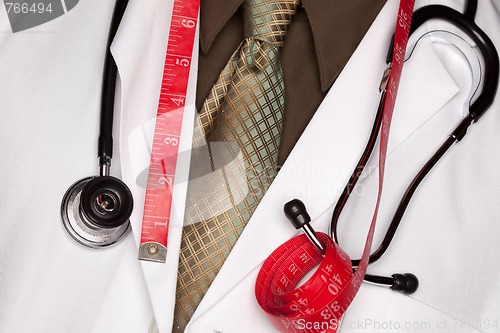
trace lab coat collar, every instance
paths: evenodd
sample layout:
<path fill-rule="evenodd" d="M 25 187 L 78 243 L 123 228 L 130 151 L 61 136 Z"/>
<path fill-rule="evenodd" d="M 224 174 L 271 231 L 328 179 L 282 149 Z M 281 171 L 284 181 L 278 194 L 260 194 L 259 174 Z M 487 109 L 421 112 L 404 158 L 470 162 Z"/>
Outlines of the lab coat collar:
<path fill-rule="evenodd" d="M 362 1 L 326 0 L 302 0 L 302 4 L 307 14 L 313 35 L 322 91 L 326 91 L 333 83 L 339 73 L 339 63 L 343 65 L 347 62 L 350 56 L 357 46 L 359 40 L 349 37 L 351 33 L 355 35 L 363 35 L 359 31 L 365 31 L 369 26 L 350 24 L 349 17 L 366 15 L 367 19 L 358 21 L 371 23 L 370 17 L 374 17 L 386 0 L 375 0 L 368 6 Z M 220 0 L 202 0 L 201 5 L 200 40 L 200 46 L 203 53 L 207 54 L 219 33 L 229 20 L 243 3 L 245 0 L 226 0 L 222 6 Z M 343 33 L 332 34 L 331 31 L 343 31 Z"/>

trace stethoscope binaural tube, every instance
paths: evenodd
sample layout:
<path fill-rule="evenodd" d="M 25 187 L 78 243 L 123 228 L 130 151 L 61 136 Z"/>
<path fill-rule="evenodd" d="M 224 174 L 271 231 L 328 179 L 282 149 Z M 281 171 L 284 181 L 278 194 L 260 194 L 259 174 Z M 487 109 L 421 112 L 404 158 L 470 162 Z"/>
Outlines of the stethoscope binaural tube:
<path fill-rule="evenodd" d="M 476 11 L 477 1 L 472 0 L 467 3 L 465 12 L 462 14 L 451 8 L 440 5 L 433 5 L 422 7 L 414 13 L 410 34 L 429 19 L 443 19 L 456 25 L 474 41 L 480 50 L 485 64 L 483 87 L 477 99 L 470 105 L 469 113 L 454 130 L 426 164 L 422 168 L 408 187 L 400 202 L 382 242 L 378 249 L 370 255 L 369 263 L 373 263 L 382 257 L 388 248 L 394 236 L 409 203 L 418 186 L 434 166 L 454 143 L 461 141 L 466 134 L 469 126 L 477 121 L 486 112 L 493 102 L 498 85 L 499 69 L 499 63 L 498 54 L 493 44 L 489 38 L 474 22 L 474 15 Z M 383 103 L 384 96 L 382 93 L 381 102 L 369 141 L 356 168 L 337 203 L 333 213 L 330 228 L 331 235 L 338 244 L 336 229 L 339 217 L 342 210 L 366 163 L 372 152 L 380 126 L 382 118 L 382 113 L 380 108 Z M 409 294 L 416 291 L 418 287 L 418 279 L 412 274 L 393 274 L 392 278 L 369 275 L 365 275 L 365 280 L 379 284 L 390 285 L 392 289 L 398 290 Z M 387 61 L 389 65 L 392 60 L 392 46 L 388 54 Z M 357 266 L 360 260 L 352 260 L 353 266 Z M 401 285 L 407 283 L 406 287 Z"/>
<path fill-rule="evenodd" d="M 113 140 L 112 135 L 117 67 L 111 54 L 110 47 L 118 28 L 129 0 L 117 0 L 115 6 L 108 36 L 103 77 L 101 99 L 101 113 L 98 142 L 99 176 L 85 178 L 75 182 L 66 192 L 61 203 L 61 215 L 64 226 L 70 235 L 79 243 L 92 248 L 101 248 L 114 244 L 124 238 L 131 230 L 129 220 L 133 207 L 133 198 L 129 189 L 123 181 L 110 175 L 110 170 L 113 148 Z"/>

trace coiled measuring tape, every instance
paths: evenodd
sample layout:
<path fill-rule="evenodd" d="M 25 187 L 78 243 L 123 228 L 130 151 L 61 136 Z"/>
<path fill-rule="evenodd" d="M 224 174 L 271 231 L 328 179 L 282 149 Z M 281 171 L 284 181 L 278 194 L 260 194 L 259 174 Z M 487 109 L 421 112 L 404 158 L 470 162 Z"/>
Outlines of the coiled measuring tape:
<path fill-rule="evenodd" d="M 162 81 L 153 140 L 144 207 L 141 237 L 138 256 L 140 260 L 144 260 L 164 263 L 166 260 L 168 232 L 171 210 L 178 151 L 186 98 L 190 68 L 197 24 L 199 7 L 199 0 L 175 0 L 173 10 L 164 65 L 164 71 Z"/>
<path fill-rule="evenodd" d="M 386 157 L 390 128 L 406 50 L 415 0 L 400 0 L 394 37 L 393 62 L 384 97 L 384 111 L 380 136 L 378 195 L 361 260 L 354 274 L 351 261 L 345 252 L 327 235 L 323 233 L 316 234 L 324 250 L 324 254 L 304 235 L 294 237 L 277 248 L 265 261 L 257 277 L 255 291 L 257 302 L 266 313 L 274 326 L 281 332 L 291 332 L 332 333 L 337 332 L 343 315 L 352 302 L 360 287 L 366 272 L 382 193 Z M 295 288 L 301 279 L 318 264 L 320 265 L 310 278 L 300 288 Z M 304 328 L 303 323 L 315 323 Z"/>

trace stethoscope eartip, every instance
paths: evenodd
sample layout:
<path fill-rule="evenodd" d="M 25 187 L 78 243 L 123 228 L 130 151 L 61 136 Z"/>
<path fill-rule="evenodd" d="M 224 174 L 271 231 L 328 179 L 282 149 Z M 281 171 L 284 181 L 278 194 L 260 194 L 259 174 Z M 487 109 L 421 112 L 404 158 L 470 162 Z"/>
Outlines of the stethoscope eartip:
<path fill-rule="evenodd" d="M 391 287 L 392 290 L 401 292 L 406 295 L 410 295 L 416 292 L 419 286 L 419 281 L 417 277 L 413 274 L 409 273 L 401 274 L 397 273 L 392 275 L 394 279 L 394 283 Z"/>
<path fill-rule="evenodd" d="M 61 215 L 64 226 L 72 238 L 81 244 L 93 248 L 101 248 L 114 244 L 124 238 L 131 231 L 129 220 L 133 207 L 133 201 L 131 192 L 125 184 L 120 180 L 114 177 L 108 176 L 102 176 L 98 177 L 90 177 L 82 179 L 76 182 L 68 189 L 63 198 L 61 206 Z"/>
<path fill-rule="evenodd" d="M 296 229 L 299 229 L 310 222 L 312 221 L 308 213 L 304 204 L 301 200 L 297 199 L 293 199 L 284 205 L 284 211 L 285 215 Z"/>

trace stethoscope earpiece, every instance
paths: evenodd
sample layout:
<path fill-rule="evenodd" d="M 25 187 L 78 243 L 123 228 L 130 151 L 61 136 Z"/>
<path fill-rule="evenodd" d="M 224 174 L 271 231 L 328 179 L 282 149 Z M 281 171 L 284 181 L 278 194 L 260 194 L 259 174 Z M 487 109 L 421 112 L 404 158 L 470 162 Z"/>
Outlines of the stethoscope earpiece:
<path fill-rule="evenodd" d="M 284 213 L 285 215 L 296 229 L 301 229 L 304 233 L 315 246 L 324 254 L 325 249 L 317 237 L 315 231 L 309 223 L 311 219 L 309 215 L 303 202 L 298 199 L 293 199 L 284 205 Z"/>
<path fill-rule="evenodd" d="M 419 281 L 417 277 L 413 274 L 409 273 L 401 274 L 398 273 L 391 276 L 394 280 L 394 284 L 390 288 L 395 291 L 398 291 L 406 295 L 410 295 L 417 291 L 419 285 Z"/>
<path fill-rule="evenodd" d="M 101 176 L 99 177 L 90 177 L 82 179 L 73 184 L 66 192 L 63 198 L 61 206 L 61 215 L 64 226 L 72 238 L 81 244 L 93 248 L 102 248 L 113 244 L 124 238 L 131 230 L 129 219 L 132 210 L 133 204 L 131 192 L 123 182 L 116 178 L 109 176 Z"/>
<path fill-rule="evenodd" d="M 317 248 L 324 254 L 325 250 L 318 238 L 315 231 L 310 225 L 311 219 L 307 211 L 304 203 L 298 199 L 294 199 L 284 204 L 284 214 L 296 229 L 300 229 Z M 410 295 L 416 292 L 419 286 L 419 280 L 414 274 L 408 273 L 402 274 L 396 273 L 389 277 L 366 274 L 363 279 L 374 284 L 389 286 L 391 289 L 406 295 Z M 353 264 L 357 264 L 353 260 Z"/>

